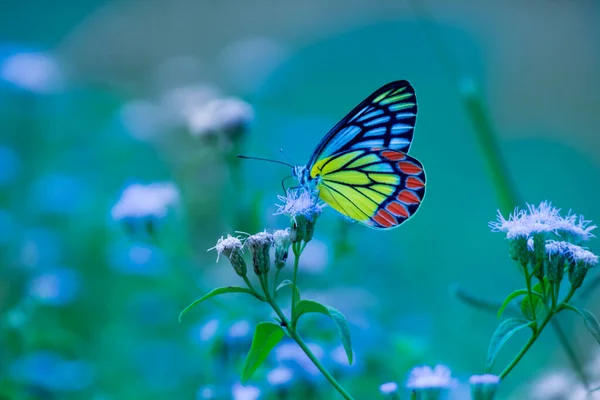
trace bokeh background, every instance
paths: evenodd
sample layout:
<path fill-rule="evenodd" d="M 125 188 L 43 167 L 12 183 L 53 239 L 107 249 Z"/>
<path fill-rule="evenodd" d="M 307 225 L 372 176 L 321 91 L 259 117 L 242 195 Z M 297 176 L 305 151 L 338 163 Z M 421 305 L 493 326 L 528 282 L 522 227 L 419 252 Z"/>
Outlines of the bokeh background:
<path fill-rule="evenodd" d="M 546 200 L 600 222 L 599 194 L 600 138 L 600 4 L 596 1 L 389 1 L 345 0 L 286 2 L 277 1 L 125 0 L 20 0 L 0 3 L 0 395 L 2 399 L 318 399 L 336 398 L 336 394 L 292 344 L 282 343 L 245 388 L 238 379 L 255 323 L 271 317 L 267 307 L 237 295 L 215 298 L 177 322 L 178 311 L 214 286 L 239 283 L 225 259 L 215 264 L 216 253 L 207 251 L 222 234 L 287 227 L 287 218 L 273 215 L 287 169 L 282 165 L 236 160 L 237 153 L 305 164 L 319 139 L 357 103 L 385 82 L 407 78 L 416 89 L 420 109 L 411 153 L 425 164 L 428 175 L 428 195 L 417 216 L 396 231 L 378 232 L 346 221 L 330 208 L 324 212 L 301 264 L 300 284 L 305 297 L 329 303 L 344 312 L 351 324 L 357 363 L 349 367 L 331 324 L 317 316 L 300 326 L 315 352 L 357 399 L 379 398 L 378 385 L 393 380 L 402 385 L 412 366 L 446 364 L 461 381 L 483 370 L 489 340 L 498 322 L 494 314 L 464 302 L 466 296 L 495 303 L 523 284 L 502 235 L 491 233 L 487 225 L 503 205 L 468 99 L 482 106 L 504 161 L 502 171 L 511 181 L 522 205 Z M 579 383 L 557 338 L 549 329 L 500 388 L 499 399 L 565 399 Z M 153 222 L 151 231 L 114 219 L 111 210 L 129 183 L 174 182 L 181 198 L 167 215 Z M 559 319 L 591 381 L 600 380 L 598 347 L 579 319 L 564 315 Z M 208 129 L 216 117 L 204 107 L 209 100 L 234 98 L 243 111 L 232 135 Z M 500 371 L 525 338 L 517 335 L 504 349 L 496 365 Z M 599 295 L 591 288 L 578 302 L 598 313 Z M 454 399 L 469 398 L 463 384 L 452 393 Z"/>

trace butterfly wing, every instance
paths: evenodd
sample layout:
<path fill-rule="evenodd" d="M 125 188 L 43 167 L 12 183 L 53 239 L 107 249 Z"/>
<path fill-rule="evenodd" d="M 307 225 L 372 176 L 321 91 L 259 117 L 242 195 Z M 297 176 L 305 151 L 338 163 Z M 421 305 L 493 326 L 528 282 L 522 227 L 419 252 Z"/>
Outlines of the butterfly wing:
<path fill-rule="evenodd" d="M 415 92 L 409 82 L 403 80 L 389 83 L 380 88 L 364 100 L 342 119 L 321 141 L 316 148 L 307 164 L 309 168 L 320 159 L 350 150 L 367 149 L 378 147 L 408 152 L 412 139 L 416 120 L 417 108 Z"/>
<path fill-rule="evenodd" d="M 421 162 L 403 152 L 388 148 L 362 148 L 349 150 L 319 160 L 310 170 L 311 178 L 317 179 L 320 197 L 337 211 L 368 226 L 379 229 L 389 229 L 399 226 L 417 211 L 425 195 L 425 174 Z"/>

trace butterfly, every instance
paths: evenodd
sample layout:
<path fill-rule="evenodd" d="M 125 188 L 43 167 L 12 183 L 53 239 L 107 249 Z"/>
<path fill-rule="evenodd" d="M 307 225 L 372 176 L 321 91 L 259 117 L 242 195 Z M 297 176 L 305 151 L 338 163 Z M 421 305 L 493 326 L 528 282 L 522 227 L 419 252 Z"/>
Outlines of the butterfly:
<path fill-rule="evenodd" d="M 301 187 L 316 189 L 321 199 L 343 215 L 376 229 L 390 229 L 398 226 L 415 214 L 424 199 L 426 178 L 423 166 L 417 159 L 407 154 L 412 141 L 417 111 L 415 91 L 408 81 L 403 80 L 388 83 L 366 98 L 329 131 L 316 147 L 306 166 L 296 166 L 293 172 Z"/>

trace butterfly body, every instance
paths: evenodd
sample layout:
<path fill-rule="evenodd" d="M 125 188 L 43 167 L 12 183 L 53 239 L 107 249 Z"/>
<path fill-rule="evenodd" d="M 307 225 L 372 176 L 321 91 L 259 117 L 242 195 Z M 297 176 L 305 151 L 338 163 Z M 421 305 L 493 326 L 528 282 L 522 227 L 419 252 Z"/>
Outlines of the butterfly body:
<path fill-rule="evenodd" d="M 295 166 L 293 172 L 300 186 L 319 193 L 319 197 L 339 212 L 370 227 L 378 229 L 390 229 L 398 226 L 414 214 L 422 202 L 425 191 L 425 173 L 420 162 L 407 154 L 412 140 L 417 111 L 416 98 L 412 86 L 406 81 L 395 81 L 382 87 L 369 96 L 340 121 L 318 144 L 306 166 Z"/>

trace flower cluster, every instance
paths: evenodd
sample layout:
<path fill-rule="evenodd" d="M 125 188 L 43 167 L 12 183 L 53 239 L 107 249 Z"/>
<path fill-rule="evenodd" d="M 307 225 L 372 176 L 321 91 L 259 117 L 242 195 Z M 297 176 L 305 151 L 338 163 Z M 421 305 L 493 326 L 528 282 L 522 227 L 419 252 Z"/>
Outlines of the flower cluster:
<path fill-rule="evenodd" d="M 315 224 L 325 205 L 319 202 L 318 192 L 309 190 L 308 188 L 302 187 L 295 189 L 291 189 L 287 191 L 286 196 L 278 196 L 279 200 L 284 204 L 278 205 L 278 209 L 275 215 L 283 214 L 289 216 L 291 221 L 291 227 L 290 238 L 293 243 L 302 241 L 308 242 L 313 238 Z"/>
<path fill-rule="evenodd" d="M 410 390 L 416 399 L 423 400 L 438 400 L 444 398 L 446 393 L 458 386 L 458 380 L 452 377 L 451 371 L 447 366 L 438 364 L 433 368 L 426 366 L 421 366 L 413 368 L 410 372 L 406 384 L 406 388 Z M 498 386 L 500 382 L 500 378 L 495 375 L 486 374 L 484 375 L 473 375 L 469 380 L 469 384 L 471 388 L 472 400 L 493 400 Z M 389 382 L 381 385 L 379 389 L 385 398 L 395 399 L 399 399 L 398 386 L 396 382 Z"/>
<path fill-rule="evenodd" d="M 258 275 L 268 273 L 271 263 L 271 259 L 270 255 L 271 247 L 275 247 L 275 259 L 274 264 L 278 269 L 283 268 L 287 259 L 289 250 L 291 244 L 289 230 L 278 230 L 273 233 L 263 232 L 248 236 L 245 240 L 229 235 L 220 238 L 215 246 L 208 250 L 216 250 L 218 254 L 217 261 L 221 254 L 224 254 L 229 260 L 234 269 L 239 276 L 245 277 L 247 273 L 247 268 L 243 256 L 243 252 L 244 248 L 249 249 L 252 256 L 254 272 Z"/>
<path fill-rule="evenodd" d="M 511 245 L 511 257 L 519 262 L 524 268 L 531 265 L 533 275 L 542 280 L 546 277 L 549 282 L 559 284 L 562 279 L 566 267 L 569 273 L 570 282 L 575 289 L 581 286 L 589 268 L 598 264 L 598 257 L 580 245 L 595 237 L 592 233 L 596 226 L 582 216 L 578 216 L 570 213 L 564 217 L 560 215 L 560 209 L 555 208 L 548 202 L 543 202 L 538 206 L 528 205 L 527 210 L 516 209 L 506 220 L 498 211 L 498 219 L 488 225 L 495 232 L 504 232 Z"/>

